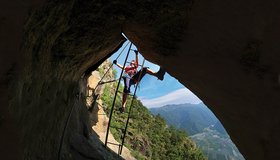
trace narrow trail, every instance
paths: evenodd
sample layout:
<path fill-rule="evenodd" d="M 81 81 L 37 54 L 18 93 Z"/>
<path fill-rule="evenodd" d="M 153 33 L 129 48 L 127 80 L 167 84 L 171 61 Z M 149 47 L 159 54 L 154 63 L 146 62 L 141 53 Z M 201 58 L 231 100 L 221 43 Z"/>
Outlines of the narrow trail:
<path fill-rule="evenodd" d="M 105 139 L 106 135 L 107 127 L 109 120 L 102 106 L 102 100 L 99 98 L 95 104 L 94 109 L 91 115 L 90 114 L 90 119 L 94 122 L 92 126 L 92 128 L 96 133 L 99 137 L 100 140 L 104 143 L 105 143 Z M 99 72 L 95 71 L 94 71 L 88 80 L 88 84 L 89 88 L 95 88 L 100 79 L 100 77 Z M 121 156 L 123 158 L 127 160 L 136 160 L 131 154 L 129 150 L 124 146 L 123 149 Z M 118 154 L 119 147 L 115 145 L 109 144 L 108 143 L 108 147 L 112 150 L 117 154 Z M 119 142 L 116 141 L 113 135 L 109 131 L 108 140 L 108 141 L 118 144 Z M 90 89 L 88 94 L 92 97 L 88 97 L 87 100 L 87 105 L 90 105 L 93 101 L 92 95 L 93 95 L 92 91 Z M 103 89 L 102 88 L 104 87 L 101 87 L 98 92 L 100 93 L 98 94 L 102 94 Z"/>

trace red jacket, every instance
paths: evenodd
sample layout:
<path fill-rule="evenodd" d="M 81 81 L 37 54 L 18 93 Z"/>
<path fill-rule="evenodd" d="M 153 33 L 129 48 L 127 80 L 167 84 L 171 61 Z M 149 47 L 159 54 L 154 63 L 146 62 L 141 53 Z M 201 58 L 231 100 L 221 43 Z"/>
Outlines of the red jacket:
<path fill-rule="evenodd" d="M 135 75 L 137 73 L 138 63 L 136 59 L 135 66 L 131 66 L 131 65 L 125 67 L 124 69 L 126 74 L 127 74 L 131 77 Z"/>

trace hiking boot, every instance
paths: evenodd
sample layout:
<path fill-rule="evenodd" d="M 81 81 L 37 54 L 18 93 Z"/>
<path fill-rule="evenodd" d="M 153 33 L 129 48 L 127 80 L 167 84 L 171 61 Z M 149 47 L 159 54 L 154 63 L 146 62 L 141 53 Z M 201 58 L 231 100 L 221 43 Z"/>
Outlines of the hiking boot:
<path fill-rule="evenodd" d="M 159 80 L 163 80 L 164 78 L 164 76 L 166 72 L 161 66 L 159 70 L 156 74 L 156 76 Z"/>

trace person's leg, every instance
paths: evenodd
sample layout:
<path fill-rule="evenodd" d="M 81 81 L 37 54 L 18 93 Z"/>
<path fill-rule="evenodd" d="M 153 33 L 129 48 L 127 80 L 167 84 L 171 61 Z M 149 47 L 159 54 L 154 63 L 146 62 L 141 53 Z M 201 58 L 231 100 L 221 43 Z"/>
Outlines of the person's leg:
<path fill-rule="evenodd" d="M 120 109 L 121 112 L 123 112 L 126 105 L 127 97 L 128 93 L 130 93 L 130 78 L 126 77 L 123 77 L 124 81 L 124 87 L 122 99 L 122 105 Z"/>
<path fill-rule="evenodd" d="M 163 80 L 164 78 L 164 76 L 166 72 L 163 68 L 160 67 L 159 71 L 158 72 L 154 72 L 154 71 L 148 68 L 147 69 L 147 73 L 158 78 L 158 79 Z"/>
<path fill-rule="evenodd" d="M 151 75 L 156 76 L 156 73 L 158 72 L 155 72 L 152 70 L 148 68 L 147 69 L 147 73 Z"/>
<path fill-rule="evenodd" d="M 127 97 L 128 93 L 123 93 L 122 102 L 122 110 L 123 112 L 126 105 Z"/>
<path fill-rule="evenodd" d="M 144 68 L 140 70 L 133 76 L 131 80 L 130 85 L 133 85 L 140 82 L 143 77 L 144 77 L 147 72 L 147 69 L 149 68 L 145 67 Z"/>
<path fill-rule="evenodd" d="M 155 72 L 147 67 L 144 67 L 144 68 L 137 72 L 132 78 L 130 84 L 131 85 L 135 84 L 140 82 L 141 80 L 145 75 L 147 73 L 158 78 L 158 79 L 163 80 L 164 78 L 164 76 L 166 72 L 163 68 L 160 68 L 158 72 Z"/>
<path fill-rule="evenodd" d="M 125 84 L 124 89 L 124 93 L 130 93 L 130 84 L 131 86 L 130 82 L 131 78 L 127 77 L 123 77 L 124 81 L 124 86 Z"/>

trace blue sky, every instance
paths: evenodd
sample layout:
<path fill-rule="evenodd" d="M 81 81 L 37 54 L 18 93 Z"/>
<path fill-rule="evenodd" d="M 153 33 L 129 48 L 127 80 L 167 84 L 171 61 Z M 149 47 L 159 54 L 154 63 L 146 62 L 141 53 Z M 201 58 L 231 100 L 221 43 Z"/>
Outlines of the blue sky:
<path fill-rule="evenodd" d="M 167 73 L 166 73 L 163 81 L 157 80 L 157 78 L 153 76 L 147 74 L 141 81 L 140 86 L 137 91 L 137 95 L 138 99 L 142 101 L 143 104 L 149 108 L 160 107 L 169 104 L 174 104 L 191 103 L 196 104 L 202 101 L 190 91 L 186 88 L 174 78 Z M 127 44 L 127 46 L 121 55 L 117 60 L 119 64 L 123 65 L 129 46 L 130 41 L 126 41 L 120 49 L 109 58 L 111 61 L 115 60 L 123 49 Z M 146 60 L 144 66 L 148 67 L 155 71 L 159 71 L 159 66 L 152 63 Z M 131 51 L 128 58 L 128 62 L 135 59 L 135 52 Z M 139 64 L 142 64 L 144 57 L 139 53 Z M 120 69 L 114 65 L 114 69 L 118 70 L 118 77 L 122 70 Z M 133 44 L 131 49 L 137 49 Z M 133 86 L 130 90 L 133 91 Z M 139 66 L 138 70 L 141 68 Z"/>

